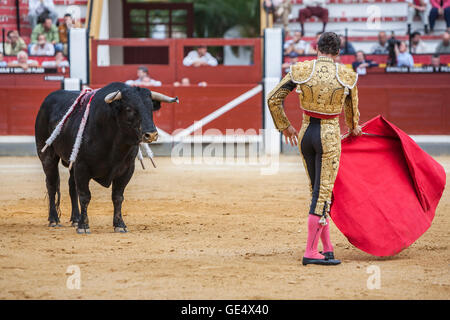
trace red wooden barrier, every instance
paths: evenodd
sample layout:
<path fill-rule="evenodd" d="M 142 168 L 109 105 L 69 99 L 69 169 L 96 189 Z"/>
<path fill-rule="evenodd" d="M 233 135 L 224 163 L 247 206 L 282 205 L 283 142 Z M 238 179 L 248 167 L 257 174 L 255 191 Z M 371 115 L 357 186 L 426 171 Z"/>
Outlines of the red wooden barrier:
<path fill-rule="evenodd" d="M 98 48 L 99 45 L 104 45 L 128 47 L 168 47 L 169 56 L 168 63 L 164 65 L 158 64 L 145 64 L 149 69 L 150 76 L 155 79 L 160 81 L 164 84 L 172 84 L 184 77 L 188 77 L 193 82 L 207 81 L 208 83 L 217 84 L 258 83 L 262 80 L 261 59 L 261 39 L 257 38 L 241 39 L 166 39 L 162 40 L 148 39 L 123 39 L 91 40 L 92 48 L 91 71 L 91 83 L 96 84 L 105 84 L 114 81 L 124 81 L 132 79 L 136 79 L 136 72 L 139 64 L 118 65 L 106 66 L 98 66 L 97 62 Z M 254 48 L 253 64 L 248 66 L 226 66 L 220 65 L 216 67 L 187 67 L 183 66 L 184 51 L 185 47 L 193 47 L 201 44 L 212 46 L 249 46 Z"/>
<path fill-rule="evenodd" d="M 450 135 L 450 75 L 445 73 L 427 74 L 400 74 L 370 73 L 364 76 L 360 76 L 358 81 L 359 99 L 359 105 L 362 123 L 377 115 L 381 114 L 400 128 L 410 134 L 433 134 Z M 302 113 L 299 108 L 298 94 L 289 94 L 285 104 L 286 113 L 296 127 L 300 127 Z M 342 114 L 341 116 L 341 128 L 346 131 Z"/>

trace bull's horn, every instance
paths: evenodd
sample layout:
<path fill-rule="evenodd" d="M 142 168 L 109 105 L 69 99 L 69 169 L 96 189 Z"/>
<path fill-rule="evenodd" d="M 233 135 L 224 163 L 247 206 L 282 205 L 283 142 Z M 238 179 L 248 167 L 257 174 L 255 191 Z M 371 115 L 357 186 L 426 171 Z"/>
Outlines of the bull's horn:
<path fill-rule="evenodd" d="M 120 90 L 111 93 L 106 96 L 104 100 L 107 104 L 114 102 L 112 101 L 120 100 L 122 97 Z"/>
<path fill-rule="evenodd" d="M 179 103 L 179 101 L 178 97 L 173 98 L 157 92 L 153 91 L 151 93 L 151 97 L 152 99 L 160 102 L 164 102 L 171 103 L 175 102 Z"/>

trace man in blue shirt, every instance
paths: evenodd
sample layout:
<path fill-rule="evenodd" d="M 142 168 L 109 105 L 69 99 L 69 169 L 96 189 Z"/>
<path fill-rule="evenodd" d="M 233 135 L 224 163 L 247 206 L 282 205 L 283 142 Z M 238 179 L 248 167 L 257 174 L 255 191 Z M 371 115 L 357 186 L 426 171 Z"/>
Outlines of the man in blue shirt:
<path fill-rule="evenodd" d="M 401 41 L 399 45 L 395 44 L 395 51 L 397 62 L 397 66 L 400 67 L 413 67 L 414 63 L 412 55 L 408 52 L 407 51 L 407 47 L 405 42 Z"/>

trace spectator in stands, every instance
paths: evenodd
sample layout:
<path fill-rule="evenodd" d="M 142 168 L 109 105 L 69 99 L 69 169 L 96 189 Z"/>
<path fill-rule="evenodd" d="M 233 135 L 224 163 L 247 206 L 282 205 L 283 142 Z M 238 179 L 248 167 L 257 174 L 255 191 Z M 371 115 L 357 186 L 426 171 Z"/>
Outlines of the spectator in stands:
<path fill-rule="evenodd" d="M 192 66 L 196 67 L 203 66 L 216 66 L 218 65 L 218 61 L 211 54 L 207 52 L 207 48 L 205 45 L 201 45 L 195 50 L 190 51 L 186 57 L 184 58 L 183 63 L 186 66 Z"/>
<path fill-rule="evenodd" d="M 291 13 L 292 9 L 292 0 L 273 0 L 273 4 L 275 7 L 275 13 L 277 18 L 281 19 L 285 32 L 289 33 L 289 17 Z"/>
<path fill-rule="evenodd" d="M 315 41 L 313 41 L 309 47 L 309 51 L 308 54 L 317 54 L 317 46 L 319 39 L 322 34 L 322 32 L 317 32 Z"/>
<path fill-rule="evenodd" d="M 411 38 L 411 53 L 416 54 L 420 54 L 427 53 L 427 48 L 423 41 L 421 40 L 421 36 L 420 32 L 416 31 L 412 33 Z"/>
<path fill-rule="evenodd" d="M 58 29 L 52 22 L 51 18 L 46 18 L 43 23 L 38 24 L 33 30 L 31 36 L 31 42 L 32 44 L 37 43 L 39 34 L 44 34 L 46 38 L 46 40 L 50 43 L 55 46 L 55 51 L 63 51 L 63 47 L 61 43 L 60 44 Z"/>
<path fill-rule="evenodd" d="M 406 0 L 406 1 L 408 5 L 407 20 L 407 24 L 408 24 L 412 25 L 413 19 L 416 15 L 419 15 L 424 26 L 425 32 L 426 33 L 428 33 L 428 23 L 426 14 L 427 8 L 427 4 L 426 0 Z"/>
<path fill-rule="evenodd" d="M 55 53 L 55 49 L 53 45 L 46 41 L 46 37 L 45 34 L 40 34 L 38 37 L 37 43 L 32 44 L 30 48 L 30 55 L 41 56 L 53 56 Z"/>
<path fill-rule="evenodd" d="M 41 22 L 39 18 L 44 19 L 47 17 L 51 19 L 54 24 L 56 24 L 58 16 L 54 5 L 53 0 L 29 0 L 29 9 L 28 16 L 31 28 L 33 30 L 37 24 Z"/>
<path fill-rule="evenodd" d="M 7 67 L 8 63 L 5 61 L 3 61 L 4 57 L 2 52 L 0 52 L 0 67 Z"/>
<path fill-rule="evenodd" d="M 82 28 L 81 23 L 77 22 L 74 23 L 73 19 L 70 13 L 66 13 L 64 16 L 64 22 L 59 25 L 58 28 L 60 42 L 62 43 L 63 47 L 63 51 L 65 55 L 67 55 L 68 45 L 68 34 L 70 29 L 73 28 Z"/>
<path fill-rule="evenodd" d="M 443 36 L 442 37 L 442 42 L 438 45 L 436 49 L 436 53 L 441 54 L 450 54 L 450 36 L 449 32 L 444 32 Z"/>
<path fill-rule="evenodd" d="M 129 80 L 125 83 L 131 86 L 142 86 L 140 85 L 147 86 L 160 86 L 162 85 L 161 81 L 156 80 L 152 79 L 149 75 L 148 68 L 144 66 L 139 66 L 137 72 L 138 79 L 134 80 Z"/>
<path fill-rule="evenodd" d="M 287 58 L 283 64 L 282 65 L 282 71 L 283 69 L 285 73 L 288 73 L 290 70 L 291 65 L 293 65 L 298 62 L 298 58 L 296 57 L 287 57 Z"/>
<path fill-rule="evenodd" d="M 190 86 L 191 84 L 189 78 L 185 78 L 187 77 L 183 78 L 182 77 L 181 81 L 176 81 L 172 84 L 176 87 L 183 86 Z M 198 83 L 198 86 L 206 87 L 208 82 L 202 81 Z"/>
<path fill-rule="evenodd" d="M 20 51 L 17 55 L 17 60 L 15 60 L 9 63 L 8 66 L 11 67 L 15 67 L 13 68 L 19 67 L 25 70 L 26 70 L 30 67 L 38 67 L 39 65 L 39 63 L 37 61 L 28 59 L 28 54 L 24 51 Z"/>
<path fill-rule="evenodd" d="M 371 52 L 374 54 L 388 54 L 389 52 L 388 48 L 388 44 L 386 32 L 382 31 L 378 33 L 378 42 L 372 46 Z"/>
<path fill-rule="evenodd" d="M 293 34 L 293 38 L 285 42 L 284 47 L 284 55 L 287 56 L 292 57 L 292 58 L 307 54 L 309 50 L 309 43 L 303 40 L 302 41 L 302 37 L 301 32 L 297 31 Z"/>
<path fill-rule="evenodd" d="M 440 68 L 441 66 L 445 66 L 445 64 L 441 64 L 440 59 L 440 55 L 438 54 L 433 54 L 433 56 L 431 58 L 431 64 L 429 66 L 433 67 L 433 71 L 440 71 Z"/>
<path fill-rule="evenodd" d="M 397 63 L 398 68 L 399 67 L 413 67 L 414 63 L 412 55 L 408 52 L 407 51 L 407 47 L 405 42 L 401 41 L 399 45 L 395 44 L 395 51 Z"/>
<path fill-rule="evenodd" d="M 7 39 L 5 43 L 5 55 L 12 55 L 16 56 L 20 51 L 28 49 L 27 48 L 27 46 L 24 40 L 21 38 L 16 30 L 10 30 L 7 34 Z"/>
<path fill-rule="evenodd" d="M 303 37 L 305 33 L 304 30 L 304 24 L 307 19 L 313 16 L 317 17 L 321 20 L 323 24 L 323 28 L 322 32 L 325 32 L 326 25 L 328 22 L 328 15 L 329 13 L 326 7 L 326 0 L 303 0 L 303 3 L 307 6 L 304 8 L 299 10 L 299 20 L 301 27 L 301 31 Z"/>
<path fill-rule="evenodd" d="M 47 68 L 64 68 L 69 67 L 69 63 L 65 58 L 63 54 L 63 52 L 59 51 L 55 53 L 55 60 L 51 61 L 43 61 L 41 64 L 42 67 Z M 65 70 L 62 71 L 65 72 Z"/>
<path fill-rule="evenodd" d="M 367 68 L 378 66 L 379 65 L 371 60 L 367 60 L 363 51 L 360 50 L 356 52 L 355 56 L 355 60 L 352 64 L 353 69 L 360 75 L 365 75 L 367 72 Z"/>
<path fill-rule="evenodd" d="M 352 55 L 356 54 L 356 51 L 353 46 L 350 42 L 347 42 L 345 37 L 341 35 L 340 38 L 341 41 L 340 46 L 340 50 L 339 54 L 342 55 L 350 54 Z"/>
<path fill-rule="evenodd" d="M 446 20 L 446 25 L 447 29 L 450 28 L 450 0 L 430 0 L 431 5 L 432 7 L 429 14 L 429 19 L 430 31 L 433 32 L 434 30 L 435 22 L 438 16 L 444 16 L 445 22 Z"/>

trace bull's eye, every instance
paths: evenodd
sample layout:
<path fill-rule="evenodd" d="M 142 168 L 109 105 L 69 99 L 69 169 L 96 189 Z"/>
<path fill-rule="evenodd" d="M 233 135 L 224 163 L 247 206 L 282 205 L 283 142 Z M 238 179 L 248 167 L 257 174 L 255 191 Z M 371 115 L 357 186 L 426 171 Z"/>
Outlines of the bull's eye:
<path fill-rule="evenodd" d="M 130 107 L 126 107 L 126 112 L 130 113 L 131 111 L 132 113 L 132 108 Z"/>

